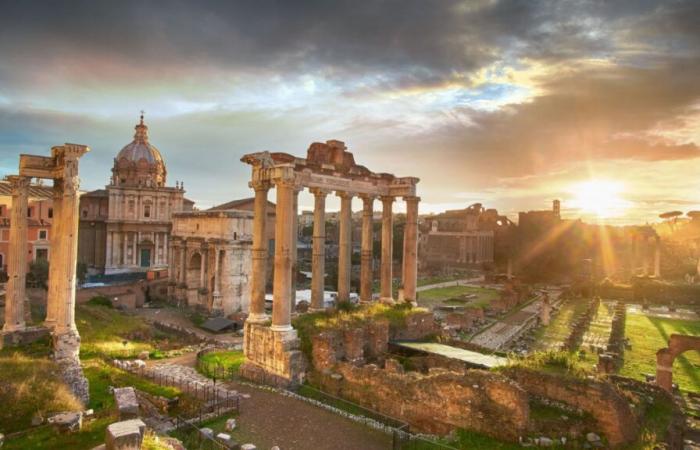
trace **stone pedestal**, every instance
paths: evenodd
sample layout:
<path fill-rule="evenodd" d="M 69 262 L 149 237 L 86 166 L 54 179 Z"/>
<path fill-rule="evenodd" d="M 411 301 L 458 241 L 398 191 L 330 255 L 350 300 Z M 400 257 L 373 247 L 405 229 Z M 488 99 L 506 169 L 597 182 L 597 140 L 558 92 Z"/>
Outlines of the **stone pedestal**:
<path fill-rule="evenodd" d="M 244 351 L 246 359 L 239 372 L 243 377 L 259 383 L 283 387 L 294 387 L 304 382 L 304 367 L 303 356 L 300 350 L 300 342 L 297 336 L 296 330 L 282 331 L 276 331 L 265 325 L 257 323 L 246 322 L 244 329 Z"/>
<path fill-rule="evenodd" d="M 105 444 L 106 450 L 129 450 L 140 449 L 145 432 L 146 426 L 144 422 L 139 419 L 133 419 L 114 423 L 108 426 L 106 431 Z"/>
<path fill-rule="evenodd" d="M 26 327 L 25 329 L 6 332 L 0 332 L 0 349 L 7 347 L 11 347 L 30 344 L 31 343 L 41 339 L 49 335 L 49 331 L 46 327 L 40 326 L 34 327 Z"/>

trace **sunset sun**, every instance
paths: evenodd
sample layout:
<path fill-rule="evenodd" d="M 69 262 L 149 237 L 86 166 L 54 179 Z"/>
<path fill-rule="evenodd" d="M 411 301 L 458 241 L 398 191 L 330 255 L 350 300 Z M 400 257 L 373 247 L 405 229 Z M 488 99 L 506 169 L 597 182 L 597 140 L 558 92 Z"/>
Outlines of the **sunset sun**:
<path fill-rule="evenodd" d="M 622 183 L 606 180 L 591 180 L 578 183 L 571 187 L 570 191 L 573 196 L 569 203 L 570 207 L 577 210 L 584 215 L 594 216 L 603 219 L 621 216 L 629 206 L 629 202 L 622 197 L 624 187 Z"/>

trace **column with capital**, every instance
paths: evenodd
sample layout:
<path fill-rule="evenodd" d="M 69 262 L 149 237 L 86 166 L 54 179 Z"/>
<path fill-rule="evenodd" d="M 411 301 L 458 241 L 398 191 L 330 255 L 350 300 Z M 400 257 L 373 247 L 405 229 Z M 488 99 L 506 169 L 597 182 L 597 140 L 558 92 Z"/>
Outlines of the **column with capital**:
<path fill-rule="evenodd" d="M 311 310 L 317 311 L 324 309 L 325 275 L 325 204 L 328 191 L 316 188 L 311 190 L 314 196 L 313 242 L 312 265 L 312 277 Z"/>
<path fill-rule="evenodd" d="M 362 223 L 361 262 L 360 302 L 369 302 L 372 300 L 373 268 L 373 207 L 374 197 L 367 195 L 362 195 L 363 204 Z"/>
<path fill-rule="evenodd" d="M 5 307 L 5 322 L 3 328 L 3 332 L 11 332 L 25 329 L 24 311 L 25 307 L 25 289 L 27 266 L 27 238 L 28 228 L 27 224 L 28 192 L 31 178 L 20 176 L 8 177 L 12 188 L 12 204 L 9 241 L 8 276 Z"/>
<path fill-rule="evenodd" d="M 351 259 L 352 253 L 352 227 L 351 216 L 352 212 L 351 208 L 352 194 L 347 192 L 338 191 L 337 194 L 341 201 L 341 207 L 339 217 L 339 242 L 338 265 L 338 289 L 337 302 L 349 301 L 350 297 L 351 269 L 352 265 Z"/>
<path fill-rule="evenodd" d="M 270 185 L 269 181 L 258 181 L 250 183 L 255 192 L 253 227 L 252 258 L 251 293 L 251 297 L 248 320 L 252 322 L 264 322 L 268 318 L 265 312 L 265 297 L 266 275 L 268 256 L 267 227 L 267 198 Z"/>
<path fill-rule="evenodd" d="M 275 242 L 274 270 L 273 293 L 272 330 L 284 332 L 293 330 L 291 323 L 291 307 L 292 268 L 293 212 L 293 200 L 295 185 L 293 178 L 280 178 L 275 181 L 277 198 L 276 213 Z"/>
<path fill-rule="evenodd" d="M 381 301 L 388 303 L 393 303 L 392 284 L 393 245 L 393 225 L 392 206 L 395 198 L 391 196 L 382 196 L 381 199 L 383 208 L 382 215 L 382 230 L 381 253 L 381 270 L 380 291 Z"/>
<path fill-rule="evenodd" d="M 406 213 L 406 222 L 404 232 L 403 261 L 403 274 L 402 279 L 405 299 L 417 306 L 416 299 L 417 271 L 418 226 L 418 204 L 421 198 L 414 196 L 404 197 L 407 206 Z"/>
<path fill-rule="evenodd" d="M 56 291 L 57 284 L 52 282 L 60 276 L 60 268 L 58 263 L 53 263 L 61 252 L 61 247 L 65 242 L 62 237 L 63 231 L 62 211 L 63 197 L 63 179 L 55 179 L 53 182 L 53 196 L 52 201 L 53 213 L 53 217 L 51 229 L 50 244 L 49 268 L 47 302 L 47 313 L 44 324 L 49 329 L 53 328 L 56 322 L 58 305 L 61 300 L 60 293 Z"/>

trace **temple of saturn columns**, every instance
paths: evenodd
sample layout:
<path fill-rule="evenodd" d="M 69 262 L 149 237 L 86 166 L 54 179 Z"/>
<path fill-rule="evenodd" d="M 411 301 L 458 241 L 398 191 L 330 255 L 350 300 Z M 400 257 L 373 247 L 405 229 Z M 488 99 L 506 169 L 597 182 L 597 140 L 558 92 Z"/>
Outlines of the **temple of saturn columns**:
<path fill-rule="evenodd" d="M 332 140 L 325 143 L 312 143 L 308 150 L 306 159 L 283 153 L 262 152 L 245 155 L 241 160 L 252 166 L 252 179 L 249 186 L 255 191 L 250 312 L 245 326 L 244 349 L 247 360 L 241 370 L 242 375 L 263 383 L 278 385 L 294 384 L 303 382 L 303 363 L 297 335 L 291 324 L 291 314 L 294 301 L 293 288 L 296 260 L 296 238 L 298 194 L 306 187 L 315 197 L 313 229 L 312 275 L 312 292 L 311 309 L 322 310 L 324 292 L 325 204 L 327 196 L 333 192 L 340 198 L 338 276 L 337 301 L 349 301 L 350 291 L 352 246 L 351 237 L 351 202 L 353 197 L 360 197 L 363 203 L 360 283 L 360 302 L 372 302 L 372 230 L 373 204 L 376 198 L 382 202 L 380 301 L 394 303 L 392 292 L 392 251 L 393 231 L 392 204 L 400 197 L 406 202 L 406 222 L 404 239 L 402 280 L 404 300 L 415 302 L 417 274 L 418 206 L 419 199 L 416 195 L 417 177 L 399 177 L 386 173 L 375 173 L 355 163 L 354 158 L 341 141 Z M 270 320 L 265 311 L 265 274 L 268 251 L 265 239 L 267 194 L 272 187 L 276 187 L 276 218 L 272 316 Z"/>
<path fill-rule="evenodd" d="M 30 341 L 47 330 L 51 332 L 53 357 L 61 367 L 63 377 L 79 399 L 88 402 L 87 380 L 83 376 L 78 357 L 80 344 L 80 339 L 75 323 L 75 301 L 79 208 L 78 159 L 90 150 L 88 146 L 74 144 L 51 147 L 51 157 L 20 154 L 19 175 L 8 177 L 12 184 L 12 203 L 10 229 L 10 243 L 8 263 L 8 279 L 5 307 L 5 320 L 0 345 L 15 345 Z M 30 182 L 31 178 L 53 179 L 53 217 L 48 287 L 47 314 L 43 327 L 27 327 L 25 320 L 25 287 L 27 268 L 27 208 Z"/>

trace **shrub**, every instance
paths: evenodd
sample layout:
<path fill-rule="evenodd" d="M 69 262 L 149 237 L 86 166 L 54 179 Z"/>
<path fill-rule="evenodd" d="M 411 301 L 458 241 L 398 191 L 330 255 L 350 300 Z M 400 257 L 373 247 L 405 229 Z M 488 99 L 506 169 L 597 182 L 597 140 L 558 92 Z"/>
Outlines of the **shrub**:
<path fill-rule="evenodd" d="M 101 295 L 99 295 L 91 298 L 87 303 L 94 306 L 101 306 L 110 308 L 114 308 L 111 300 L 105 296 Z"/>

